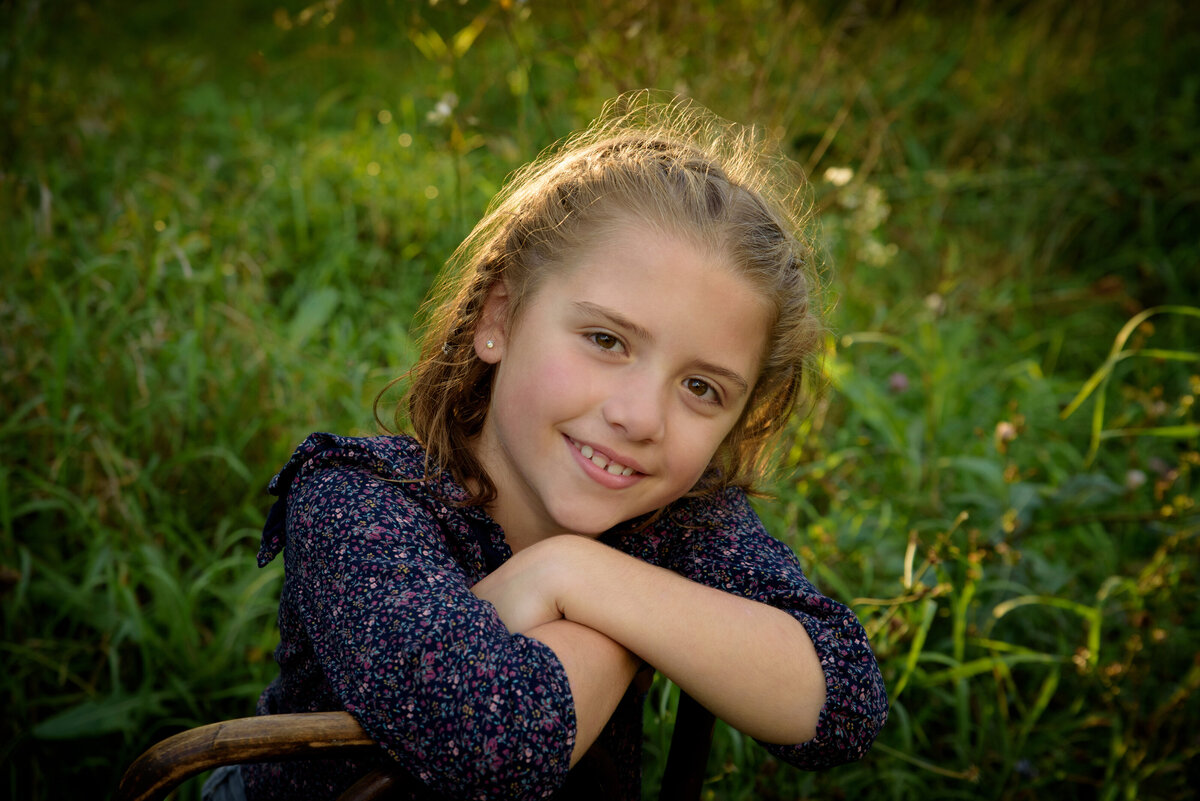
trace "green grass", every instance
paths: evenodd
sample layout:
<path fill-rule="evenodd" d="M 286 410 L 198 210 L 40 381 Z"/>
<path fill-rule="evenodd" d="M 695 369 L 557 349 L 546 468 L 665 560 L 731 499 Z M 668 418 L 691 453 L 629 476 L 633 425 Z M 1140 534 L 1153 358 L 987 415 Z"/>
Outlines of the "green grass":
<path fill-rule="evenodd" d="M 615 92 L 647 86 L 684 91 L 726 116 L 763 125 L 806 168 L 833 299 L 827 393 L 808 418 L 794 422 L 774 500 L 759 506 L 771 529 L 800 553 L 817 585 L 853 605 L 869 628 L 892 695 L 891 722 L 863 763 L 813 775 L 781 766 L 735 732 L 719 728 L 705 793 L 713 799 L 878 798 L 1189 798 L 1200 777 L 1194 722 L 1200 718 L 1200 517 L 1197 513 L 1200 268 L 1199 24 L 1183 5 L 1164 2 L 947 4 L 713 2 L 629 5 L 609 0 L 576 12 L 527 3 L 209 3 L 184 13 L 153 5 L 12 3 L 0 8 L 0 432 L 0 581 L 4 790 L 14 797 L 57 798 L 81 786 L 108 788 L 147 744 L 184 726 L 247 713 L 271 676 L 280 570 L 253 567 L 268 478 L 310 430 L 373 434 L 372 397 L 414 357 L 408 324 L 435 273 L 509 171 L 592 116 Z M 670 687 L 657 684 L 647 708 L 648 787 L 661 771 Z M 450 93 L 456 101 L 447 117 L 427 116 Z"/>

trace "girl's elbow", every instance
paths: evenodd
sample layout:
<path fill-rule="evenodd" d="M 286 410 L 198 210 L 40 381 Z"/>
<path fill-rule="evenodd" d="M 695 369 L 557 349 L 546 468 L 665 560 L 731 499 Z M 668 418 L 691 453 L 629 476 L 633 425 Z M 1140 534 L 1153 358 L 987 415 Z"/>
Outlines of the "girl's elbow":
<path fill-rule="evenodd" d="M 814 662 L 817 662 L 817 669 L 806 670 L 801 680 L 796 683 L 796 693 L 792 702 L 792 710 L 786 739 L 780 739 L 775 742 L 801 744 L 809 742 L 817 736 L 820 719 L 828 697 L 828 683 L 824 670 L 814 656 Z"/>
<path fill-rule="evenodd" d="M 820 687 L 816 692 L 810 691 L 799 696 L 793 704 L 786 720 L 780 722 L 773 736 L 761 738 L 774 743 L 802 745 L 812 740 L 817 736 L 821 713 L 824 706 L 825 698 L 824 688 Z"/>
<path fill-rule="evenodd" d="M 863 677 L 861 681 L 852 683 L 838 696 L 836 708 L 828 711 L 826 718 L 818 728 L 818 740 L 826 741 L 830 747 L 829 766 L 855 761 L 861 758 L 869 751 L 887 720 L 889 707 L 886 692 L 881 675 L 876 670 Z"/>
<path fill-rule="evenodd" d="M 803 714 L 799 723 L 802 736 L 786 740 L 787 745 L 777 744 L 768 745 L 769 750 L 788 763 L 803 769 L 818 770 L 860 760 L 870 749 L 887 720 L 888 702 L 882 678 L 877 669 L 854 678 L 842 676 L 843 681 L 834 681 L 815 717 Z"/>

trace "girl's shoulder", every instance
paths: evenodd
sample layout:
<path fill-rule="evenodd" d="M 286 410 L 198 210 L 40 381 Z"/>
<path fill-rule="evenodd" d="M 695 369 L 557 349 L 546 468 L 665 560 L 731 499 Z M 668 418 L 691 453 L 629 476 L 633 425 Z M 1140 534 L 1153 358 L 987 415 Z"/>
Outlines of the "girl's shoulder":
<path fill-rule="evenodd" d="M 296 479 L 306 473 L 325 468 L 349 467 L 362 469 L 385 480 L 404 482 L 415 482 L 425 480 L 425 449 L 414 439 L 408 435 L 364 437 L 351 437 L 325 433 L 314 433 L 307 437 L 295 450 L 289 459 L 267 486 L 270 493 L 280 497 L 285 496 Z"/>
<path fill-rule="evenodd" d="M 425 449 L 411 436 L 346 437 L 328 433 L 313 433 L 302 442 L 268 485 L 268 492 L 277 497 L 267 516 L 258 558 L 260 566 L 265 565 L 283 550 L 287 539 L 287 514 L 289 497 L 303 491 L 302 486 L 311 487 L 307 501 L 344 506 L 355 498 L 374 494 L 381 481 L 397 490 L 387 494 L 394 512 L 396 503 L 415 513 L 424 508 L 430 497 L 453 498 L 466 495 L 464 491 L 445 473 L 426 480 Z"/>
<path fill-rule="evenodd" d="M 647 561 L 660 564 L 669 561 L 669 555 L 683 546 L 708 548 L 728 546 L 761 538 L 772 540 L 749 501 L 746 492 L 739 488 L 729 488 L 719 492 L 679 499 L 649 521 L 636 520 L 617 528 L 607 537 L 610 544 Z"/>
<path fill-rule="evenodd" d="M 682 497 L 668 508 L 663 519 L 666 524 L 683 529 L 693 529 L 698 528 L 736 531 L 748 528 L 761 530 L 761 524 L 757 515 L 750 503 L 746 491 L 738 487 L 731 487 L 720 491 L 694 497 Z"/>

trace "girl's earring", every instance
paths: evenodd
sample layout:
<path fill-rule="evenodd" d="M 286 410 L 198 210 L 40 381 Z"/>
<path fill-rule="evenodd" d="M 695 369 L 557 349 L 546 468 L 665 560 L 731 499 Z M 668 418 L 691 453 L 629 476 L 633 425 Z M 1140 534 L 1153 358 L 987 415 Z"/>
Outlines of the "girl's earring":
<path fill-rule="evenodd" d="M 485 344 L 487 349 L 493 349 L 495 344 L 493 340 L 489 339 L 490 340 L 487 340 Z"/>

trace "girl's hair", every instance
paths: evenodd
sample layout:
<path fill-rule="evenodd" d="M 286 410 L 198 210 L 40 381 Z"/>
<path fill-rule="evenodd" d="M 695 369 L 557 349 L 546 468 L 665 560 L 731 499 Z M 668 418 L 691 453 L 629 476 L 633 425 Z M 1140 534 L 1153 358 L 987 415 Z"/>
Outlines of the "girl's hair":
<path fill-rule="evenodd" d="M 690 495 L 699 495 L 736 485 L 750 490 L 766 471 L 772 438 L 785 426 L 802 392 L 817 374 L 822 327 L 817 299 L 819 279 L 804 232 L 799 169 L 766 146 L 759 131 L 724 121 L 691 101 L 656 102 L 651 92 L 640 92 L 615 98 L 589 128 L 550 149 L 509 178 L 482 219 L 453 254 L 426 306 L 419 361 L 409 374 L 408 417 L 417 438 L 427 449 L 427 476 L 447 470 L 470 491 L 467 504 L 486 504 L 495 499 L 495 486 L 473 454 L 472 441 L 481 431 L 489 406 L 493 366 L 476 358 L 474 336 L 486 298 L 498 280 L 507 285 L 509 322 L 517 318 L 545 275 L 556 269 L 569 269 L 573 255 L 635 221 L 713 250 L 765 297 L 773 314 L 761 373 L 741 416 Z M 393 414 L 398 429 L 403 418 L 403 404 Z"/>

